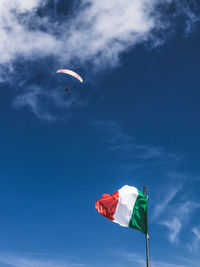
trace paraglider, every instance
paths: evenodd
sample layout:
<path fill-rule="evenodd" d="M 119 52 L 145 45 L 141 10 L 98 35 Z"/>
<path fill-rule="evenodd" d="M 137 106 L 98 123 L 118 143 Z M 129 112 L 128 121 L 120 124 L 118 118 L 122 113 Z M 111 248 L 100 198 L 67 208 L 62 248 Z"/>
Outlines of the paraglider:
<path fill-rule="evenodd" d="M 67 69 L 61 69 L 56 72 L 57 73 L 61 73 L 68 74 L 74 77 L 80 81 L 82 84 L 83 80 L 81 77 L 82 76 L 80 76 L 75 72 L 71 70 Z"/>

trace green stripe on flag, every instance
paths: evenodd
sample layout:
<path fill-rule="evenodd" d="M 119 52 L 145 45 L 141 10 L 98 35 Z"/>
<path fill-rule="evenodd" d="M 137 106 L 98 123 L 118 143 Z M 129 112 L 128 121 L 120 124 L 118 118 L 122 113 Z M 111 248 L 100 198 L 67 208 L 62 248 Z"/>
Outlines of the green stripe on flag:
<path fill-rule="evenodd" d="M 142 192 L 138 190 L 138 196 L 136 200 L 135 204 L 133 208 L 133 211 L 131 219 L 129 223 L 129 227 L 136 229 L 146 234 L 148 233 L 147 224 L 147 198 Z"/>

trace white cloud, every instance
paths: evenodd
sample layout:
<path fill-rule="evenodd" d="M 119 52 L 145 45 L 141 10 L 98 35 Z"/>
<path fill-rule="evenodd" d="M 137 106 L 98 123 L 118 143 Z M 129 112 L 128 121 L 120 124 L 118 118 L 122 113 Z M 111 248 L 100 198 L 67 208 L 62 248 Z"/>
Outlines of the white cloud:
<path fill-rule="evenodd" d="M 42 56 L 54 55 L 53 54 L 57 53 L 57 47 L 61 47 L 62 45 L 50 31 L 41 30 L 41 25 L 44 24 L 44 28 L 52 27 L 47 18 L 43 19 L 38 16 L 36 11 L 40 8 L 42 4 L 46 4 L 44 0 L 40 0 L 22 1 L 24 0 L 11 1 L 1 0 L 0 17 L 0 54 L 1 52 L 0 64 L 4 64 L 6 65 L 11 62 L 12 62 L 20 56 L 24 58 L 31 59 L 39 58 Z"/>
<path fill-rule="evenodd" d="M 30 58 L 34 55 L 39 56 L 55 55 L 60 58 L 64 58 L 65 62 L 76 59 L 82 62 L 91 61 L 94 65 L 98 65 L 103 62 L 114 66 L 118 61 L 119 55 L 134 45 L 158 38 L 152 35 L 152 30 L 157 30 L 169 27 L 169 22 L 161 16 L 163 10 L 171 5 L 175 6 L 173 16 L 185 14 L 187 22 L 187 30 L 199 19 L 195 12 L 195 8 L 191 6 L 184 1 L 180 2 L 175 0 L 168 1 L 150 0 L 126 0 L 125 4 L 123 0 L 100 0 L 82 0 L 80 6 L 73 10 L 73 16 L 62 23 L 58 21 L 52 22 L 50 16 L 39 16 L 37 12 L 40 8 L 46 4 L 48 0 L 34 0 L 26 1 L 22 0 L 12 1 L 1 0 L 0 19 L 0 38 L 1 36 L 0 50 L 1 56 L 0 63 L 7 63 L 13 60 L 18 56 L 21 56 Z M 58 5 L 58 1 L 54 0 L 54 9 Z M 163 8 L 156 8 L 160 3 Z"/>
<path fill-rule="evenodd" d="M 24 58 L 30 59 L 34 57 L 38 58 L 48 56 L 55 56 L 68 63 L 72 60 L 76 59 L 82 62 L 91 61 L 98 66 L 102 61 L 111 65 L 115 65 L 118 60 L 118 55 L 129 47 L 147 39 L 150 32 L 154 26 L 154 21 L 150 14 L 152 5 L 154 5 L 154 0 L 150 1 L 144 0 L 136 1 L 128 0 L 125 6 L 122 0 L 98 1 L 82 0 L 80 7 L 75 10 L 73 18 L 64 22 L 52 22 L 50 17 L 46 16 L 40 17 L 37 12 L 48 1 L 40 0 L 23 1 L 25 0 L 10 1 L 2 0 L 0 12 L 0 54 L 1 52 L 0 64 L 7 64 L 12 62 L 20 56 Z M 54 7 L 55 9 L 59 1 L 54 1 Z"/>
<path fill-rule="evenodd" d="M 154 18 L 150 15 L 153 7 L 156 1 L 152 0 L 151 1 L 143 0 L 138 1 L 136 0 L 127 0 L 125 4 L 123 0 L 108 1 L 104 0 L 100 1 L 86 0 L 82 2 L 82 8 L 79 13 L 72 22 L 70 30 L 71 34 L 69 39 L 69 43 L 71 47 L 75 48 L 77 55 L 82 61 L 93 60 L 98 65 L 101 63 L 107 63 L 114 66 L 118 61 L 119 54 L 128 48 L 139 43 L 147 40 L 151 31 L 155 26 Z"/>

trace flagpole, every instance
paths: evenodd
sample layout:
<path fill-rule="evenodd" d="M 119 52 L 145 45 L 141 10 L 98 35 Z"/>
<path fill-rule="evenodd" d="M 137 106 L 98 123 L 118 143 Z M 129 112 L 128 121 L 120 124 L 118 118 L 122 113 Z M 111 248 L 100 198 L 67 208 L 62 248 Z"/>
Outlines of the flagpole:
<path fill-rule="evenodd" d="M 149 251 L 148 240 L 149 236 L 148 235 L 148 231 L 145 236 L 146 242 L 146 266 L 149 267 Z M 147 190 L 147 186 L 143 186 L 143 193 L 148 199 Z M 148 219 L 147 222 L 148 224 Z"/>

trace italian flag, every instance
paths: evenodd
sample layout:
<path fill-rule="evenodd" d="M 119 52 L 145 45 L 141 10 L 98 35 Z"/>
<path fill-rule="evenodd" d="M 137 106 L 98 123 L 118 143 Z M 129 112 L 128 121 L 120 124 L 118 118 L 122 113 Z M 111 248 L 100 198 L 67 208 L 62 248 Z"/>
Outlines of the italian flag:
<path fill-rule="evenodd" d="M 105 193 L 97 202 L 96 200 L 95 206 L 98 212 L 107 218 L 114 222 L 126 227 L 130 227 L 139 230 L 145 234 L 148 232 L 147 227 L 147 197 L 140 191 L 136 188 L 132 186 L 125 185 L 120 189 L 116 192 L 110 195 Z"/>

